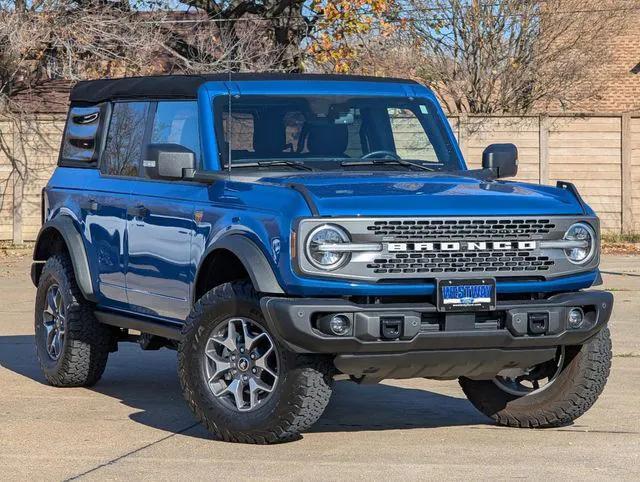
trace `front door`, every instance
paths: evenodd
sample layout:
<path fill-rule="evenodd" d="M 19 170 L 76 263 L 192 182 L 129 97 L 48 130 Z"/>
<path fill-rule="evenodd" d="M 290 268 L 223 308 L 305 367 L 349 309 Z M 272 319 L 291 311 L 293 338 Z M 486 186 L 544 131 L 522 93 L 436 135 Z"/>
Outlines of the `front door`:
<path fill-rule="evenodd" d="M 192 266 L 191 245 L 196 226 L 194 215 L 195 200 L 202 196 L 207 187 L 197 183 L 147 179 L 143 167 L 141 180 L 132 194 L 131 203 L 127 211 L 128 248 L 126 281 L 129 304 L 132 310 L 144 314 L 182 320 L 188 315 L 190 308 L 190 286 L 196 268 Z M 150 137 L 150 144 L 178 144 L 191 149 L 199 160 L 201 151 L 198 127 L 197 102 L 193 101 L 162 101 L 151 106 L 153 121 Z"/>

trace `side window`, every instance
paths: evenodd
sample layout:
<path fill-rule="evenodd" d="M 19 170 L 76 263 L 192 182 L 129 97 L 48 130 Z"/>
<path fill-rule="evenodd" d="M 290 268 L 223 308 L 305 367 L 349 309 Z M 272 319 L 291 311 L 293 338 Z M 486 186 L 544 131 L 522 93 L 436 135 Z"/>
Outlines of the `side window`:
<path fill-rule="evenodd" d="M 198 121 L 198 113 L 197 102 L 193 101 L 167 101 L 158 103 L 153 125 L 150 143 L 155 144 L 177 144 L 187 148 L 194 152 L 196 156 L 196 161 L 200 161 L 200 139 Z"/>
<path fill-rule="evenodd" d="M 139 172 L 148 108 L 149 104 L 145 102 L 123 102 L 114 104 L 106 142 L 101 164 L 101 170 L 104 174 L 122 176 L 137 176 Z"/>
<path fill-rule="evenodd" d="M 408 159 L 418 159 L 422 161 L 439 163 L 439 161 L 434 149 L 427 137 L 420 121 L 416 115 L 409 109 L 397 108 L 388 109 L 392 132 L 397 154 L 403 158 Z"/>
<path fill-rule="evenodd" d="M 84 166 L 89 167 L 93 167 L 98 156 L 98 148 L 104 110 L 102 105 L 87 107 L 72 107 L 69 112 L 62 147 L 60 164 L 78 167 Z"/>

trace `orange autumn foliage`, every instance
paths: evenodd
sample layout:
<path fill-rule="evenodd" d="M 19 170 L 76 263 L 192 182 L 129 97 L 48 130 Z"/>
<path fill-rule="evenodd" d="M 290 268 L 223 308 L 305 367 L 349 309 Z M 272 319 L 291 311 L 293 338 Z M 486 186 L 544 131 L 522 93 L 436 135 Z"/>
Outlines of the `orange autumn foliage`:
<path fill-rule="evenodd" d="M 352 63 L 356 60 L 357 50 L 352 44 L 366 34 L 376 33 L 383 36 L 390 35 L 397 25 L 389 21 L 397 11 L 398 5 L 397 0 L 339 0 L 335 1 L 319 0 L 313 0 L 309 6 L 317 16 L 316 30 L 318 33 L 309 46 L 309 54 L 318 64 L 327 64 L 335 73 L 348 73 L 351 69 Z"/>

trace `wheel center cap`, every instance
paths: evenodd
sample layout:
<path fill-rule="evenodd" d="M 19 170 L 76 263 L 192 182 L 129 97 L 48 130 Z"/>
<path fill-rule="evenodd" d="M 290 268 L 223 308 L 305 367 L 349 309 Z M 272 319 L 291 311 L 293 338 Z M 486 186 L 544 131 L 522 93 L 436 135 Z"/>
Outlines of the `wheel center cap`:
<path fill-rule="evenodd" d="M 244 357 L 242 357 L 238 360 L 237 365 L 238 369 L 242 372 L 246 372 L 249 368 L 250 364 L 249 359 Z"/>

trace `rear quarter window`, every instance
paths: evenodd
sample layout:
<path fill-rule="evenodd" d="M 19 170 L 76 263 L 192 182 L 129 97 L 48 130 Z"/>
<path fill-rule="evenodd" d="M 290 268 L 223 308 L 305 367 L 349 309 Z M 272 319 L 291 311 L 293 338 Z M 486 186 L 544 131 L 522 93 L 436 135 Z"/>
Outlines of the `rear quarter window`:
<path fill-rule="evenodd" d="M 73 167 L 96 167 L 99 155 L 100 145 L 104 122 L 106 115 L 106 105 L 102 104 L 94 106 L 84 107 L 72 106 L 69 111 L 63 139 L 60 158 L 59 165 Z"/>

